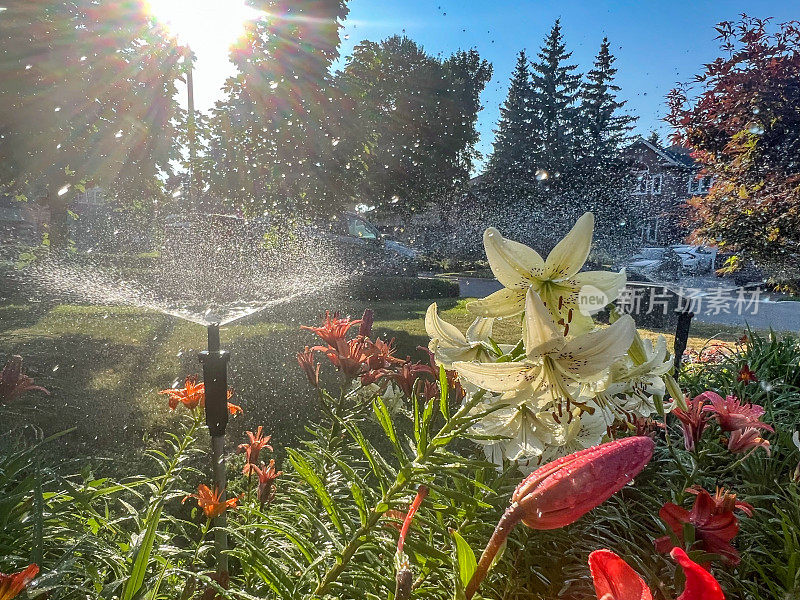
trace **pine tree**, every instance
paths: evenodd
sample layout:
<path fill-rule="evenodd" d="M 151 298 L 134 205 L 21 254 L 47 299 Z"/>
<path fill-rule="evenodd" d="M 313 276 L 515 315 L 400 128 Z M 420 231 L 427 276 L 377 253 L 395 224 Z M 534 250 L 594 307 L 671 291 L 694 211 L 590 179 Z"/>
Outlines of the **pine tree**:
<path fill-rule="evenodd" d="M 560 176 L 565 182 L 571 173 L 574 161 L 574 151 L 577 144 L 576 132 L 578 131 L 579 112 L 577 106 L 581 85 L 581 77 L 577 70 L 577 65 L 567 64 L 573 53 L 567 51 L 561 29 L 560 20 L 556 21 L 538 55 L 538 62 L 532 62 L 533 73 L 532 75 L 533 87 L 531 99 L 533 114 L 532 136 L 538 143 L 529 155 L 534 159 L 533 170 L 545 170 L 551 177 Z"/>
<path fill-rule="evenodd" d="M 617 70 L 613 65 L 615 58 L 610 52 L 610 45 L 608 39 L 604 38 L 592 69 L 587 73 L 586 80 L 581 91 L 581 110 L 582 132 L 586 142 L 582 145 L 585 156 L 594 162 L 601 162 L 613 159 L 627 140 L 636 117 L 617 113 L 626 102 L 617 100 L 616 94 L 621 90 L 613 81 Z"/>
<path fill-rule="evenodd" d="M 646 139 L 652 144 L 658 147 L 662 147 L 662 141 L 660 136 L 657 130 L 652 130 Z"/>
<path fill-rule="evenodd" d="M 617 70 L 613 65 L 615 58 L 611 53 L 608 39 L 604 38 L 592 69 L 588 72 L 580 94 L 580 142 L 571 190 L 573 194 L 572 203 L 594 211 L 597 220 L 596 235 L 599 245 L 612 253 L 619 251 L 632 242 L 636 232 L 634 225 L 636 212 L 640 209 L 629 200 L 632 181 L 630 166 L 622 151 L 628 141 L 636 118 L 619 112 L 626 102 L 616 99 L 620 88 L 613 82 Z"/>
<path fill-rule="evenodd" d="M 531 78 L 528 59 L 523 49 L 518 54 L 516 66 L 511 78 L 508 95 L 500 111 L 500 119 L 495 133 L 496 135 L 488 165 L 488 176 L 489 184 L 495 193 L 510 193 L 520 190 L 532 178 L 530 156 L 532 139 Z"/>

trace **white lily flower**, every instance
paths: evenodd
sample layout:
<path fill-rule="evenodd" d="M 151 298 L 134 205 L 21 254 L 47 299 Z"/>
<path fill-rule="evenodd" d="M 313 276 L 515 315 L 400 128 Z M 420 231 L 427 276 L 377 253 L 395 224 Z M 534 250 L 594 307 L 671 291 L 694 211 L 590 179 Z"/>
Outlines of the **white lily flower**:
<path fill-rule="evenodd" d="M 486 363 L 466 362 L 455 362 L 454 367 L 463 378 L 481 388 L 500 393 L 532 387 L 534 393 L 546 395 L 552 403 L 576 401 L 583 388 L 601 381 L 608 376 L 608 369 L 613 363 L 626 354 L 633 340 L 635 326 L 632 318 L 627 314 L 607 328 L 590 332 L 568 340 L 555 322 L 539 297 L 531 288 L 526 291 L 524 333 L 525 360 L 517 362 Z"/>
<path fill-rule="evenodd" d="M 464 334 L 457 328 L 439 317 L 437 303 L 432 303 L 426 312 L 425 323 L 426 331 L 430 338 L 429 349 L 434 355 L 436 361 L 447 369 L 451 369 L 454 362 L 459 361 L 467 361 L 489 359 L 484 344 L 492 336 L 493 318 L 476 318 Z"/>
<path fill-rule="evenodd" d="M 668 351 L 665 336 L 659 336 L 654 347 L 652 340 L 642 340 L 637 333 L 634 345 L 638 347 L 638 354 L 643 362 L 636 364 L 629 354 L 612 365 L 610 382 L 604 391 L 597 396 L 598 402 L 608 407 L 622 419 L 627 420 L 632 416 L 648 417 L 656 413 L 654 397 L 658 396 L 662 398 L 666 395 L 666 386 L 663 377 L 672 367 L 672 361 Z"/>
<path fill-rule="evenodd" d="M 510 392 L 499 397 L 480 403 L 474 410 L 479 413 L 495 406 L 502 405 L 471 428 L 470 433 L 474 436 L 504 437 L 509 439 L 497 440 L 474 440 L 483 445 L 487 459 L 501 466 L 504 458 L 510 460 L 528 459 L 539 456 L 549 444 L 553 443 L 560 434 L 560 428 L 550 411 L 537 411 L 534 403 L 527 402 L 528 397 L 517 392 Z"/>
<path fill-rule="evenodd" d="M 540 465 L 573 453 L 600 444 L 607 431 L 607 424 L 603 411 L 595 408 L 594 412 L 582 411 L 576 408 L 573 412 L 571 419 L 561 421 L 561 434 L 554 444 L 548 445 L 537 460 L 529 464 L 520 464 L 520 469 L 525 473 L 531 472 Z"/>
<path fill-rule="evenodd" d="M 589 253 L 594 225 L 593 213 L 586 212 L 576 223 L 568 234 L 553 248 L 545 261 L 534 249 L 523 244 L 504 238 L 497 229 L 489 227 L 484 233 L 484 242 L 487 258 L 494 275 L 505 288 L 482 299 L 468 304 L 469 311 L 488 317 L 506 317 L 523 313 L 527 289 L 532 289 L 539 294 L 555 319 L 563 326 L 565 334 L 570 333 L 577 335 L 593 328 L 591 316 L 580 313 L 578 308 L 579 292 L 585 286 L 591 286 L 603 294 L 608 304 L 617 298 L 626 281 L 625 270 L 618 273 L 599 271 L 579 272 L 584 264 Z"/>

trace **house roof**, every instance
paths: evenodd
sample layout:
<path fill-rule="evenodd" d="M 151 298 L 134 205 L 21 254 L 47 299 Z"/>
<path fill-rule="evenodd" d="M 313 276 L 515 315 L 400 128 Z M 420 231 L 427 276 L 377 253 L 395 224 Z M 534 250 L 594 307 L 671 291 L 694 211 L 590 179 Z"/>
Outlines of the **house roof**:
<path fill-rule="evenodd" d="M 631 143 L 630 147 L 640 144 L 650 149 L 671 166 L 686 168 L 695 168 L 695 162 L 690 156 L 692 149 L 676 145 L 671 146 L 668 148 L 662 148 L 640 136 Z"/>
<path fill-rule="evenodd" d="M 678 145 L 673 145 L 662 150 L 676 161 L 681 163 L 687 167 L 694 167 L 697 165 L 691 155 L 693 149 Z"/>

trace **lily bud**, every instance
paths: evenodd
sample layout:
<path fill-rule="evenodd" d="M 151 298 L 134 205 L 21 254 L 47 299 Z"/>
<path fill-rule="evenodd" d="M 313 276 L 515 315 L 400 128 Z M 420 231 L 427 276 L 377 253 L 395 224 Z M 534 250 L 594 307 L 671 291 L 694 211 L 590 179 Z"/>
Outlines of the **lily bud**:
<path fill-rule="evenodd" d="M 655 443 L 650 437 L 636 436 L 621 439 L 587 449 L 559 459 L 539 468 L 519 484 L 512 496 L 512 501 L 518 505 L 517 511 L 523 523 L 534 529 L 553 529 L 563 527 L 576 521 L 583 515 L 601 504 L 626 485 L 645 467 L 652 457 Z"/>
<path fill-rule="evenodd" d="M 595 446 L 558 459 L 539 468 L 521 482 L 512 495 L 512 503 L 501 518 L 480 559 L 473 575 L 465 590 L 466 599 L 471 600 L 513 528 L 521 521 L 533 529 L 552 529 L 566 526 L 576 521 L 587 512 L 598 506 L 626 485 L 645 467 L 652 457 L 655 443 L 649 436 L 634 436 Z"/>

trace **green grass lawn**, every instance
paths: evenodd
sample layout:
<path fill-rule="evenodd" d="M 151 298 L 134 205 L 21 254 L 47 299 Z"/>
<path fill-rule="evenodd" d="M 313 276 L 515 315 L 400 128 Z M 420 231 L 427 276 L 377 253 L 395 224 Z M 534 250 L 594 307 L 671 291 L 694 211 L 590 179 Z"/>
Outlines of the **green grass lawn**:
<path fill-rule="evenodd" d="M 204 327 L 162 314 L 130 308 L 33 303 L 0 305 L 0 361 L 12 354 L 21 354 L 29 374 L 52 393 L 48 396 L 32 391 L 3 413 L 12 417 L 8 423 L 0 423 L 0 434 L 25 432 L 24 424 L 30 423 L 48 435 L 74 426 L 75 431 L 57 442 L 55 449 L 62 458 L 107 458 L 135 469 L 151 439 L 160 439 L 163 431 L 172 428 L 166 398 L 156 393 L 189 374 L 199 373 L 198 351 L 206 347 Z M 316 415 L 316 403 L 294 359 L 297 351 L 318 341 L 310 332 L 298 329 L 303 324 L 315 324 L 322 308 L 303 304 L 289 308 L 282 307 L 247 318 L 222 329 L 223 346 L 231 351 L 229 382 L 246 414 L 231 421 L 231 439 L 239 439 L 243 431 L 262 424 L 280 446 L 290 443 Z M 416 348 L 428 342 L 423 320 L 429 300 L 353 303 L 338 307 L 345 314 L 359 316 L 368 305 L 375 310 L 375 330 L 379 335 L 396 340 L 398 355 L 425 358 Z M 727 342 L 739 338 L 740 329 L 696 324 L 689 346 L 702 347 L 712 336 Z M 442 317 L 463 329 L 472 321 L 463 300 L 447 299 L 438 301 Z M 516 341 L 520 333 L 517 319 L 498 321 L 494 333 L 500 341 Z M 653 338 L 658 332 L 642 331 Z"/>

